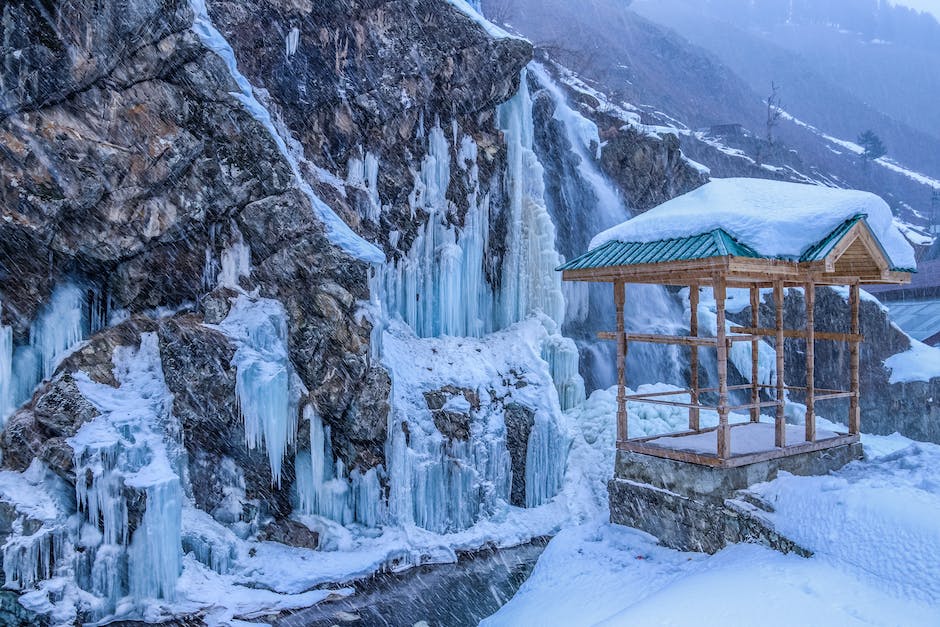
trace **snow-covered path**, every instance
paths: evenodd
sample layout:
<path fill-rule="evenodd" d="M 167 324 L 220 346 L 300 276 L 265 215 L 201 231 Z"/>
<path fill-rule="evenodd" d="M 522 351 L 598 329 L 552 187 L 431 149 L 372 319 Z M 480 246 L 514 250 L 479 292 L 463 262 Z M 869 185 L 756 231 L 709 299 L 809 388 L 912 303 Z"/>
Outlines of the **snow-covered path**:
<path fill-rule="evenodd" d="M 509 603 L 483 623 L 484 627 L 542 625 L 549 615 L 554 624 L 578 625 L 940 625 L 940 481 L 936 469 L 940 464 L 940 445 L 913 443 L 901 437 L 865 437 L 870 460 L 853 463 L 837 473 L 822 477 L 783 476 L 754 488 L 776 511 L 767 515 L 783 533 L 815 552 L 813 559 L 784 555 L 758 545 L 733 545 L 713 556 L 680 552 L 658 546 L 652 535 L 608 523 L 602 518 L 561 532 L 548 544 L 533 573 Z"/>

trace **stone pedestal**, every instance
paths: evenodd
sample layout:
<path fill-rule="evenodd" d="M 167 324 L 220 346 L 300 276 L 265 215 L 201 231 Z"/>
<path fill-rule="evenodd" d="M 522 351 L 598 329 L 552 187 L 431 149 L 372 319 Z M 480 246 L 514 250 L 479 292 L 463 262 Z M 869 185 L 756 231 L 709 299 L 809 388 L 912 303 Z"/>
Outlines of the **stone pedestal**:
<path fill-rule="evenodd" d="M 715 468 L 618 450 L 614 477 L 608 484 L 611 522 L 641 529 L 657 537 L 662 544 L 678 549 L 714 553 L 730 543 L 748 541 L 761 543 L 785 552 L 793 551 L 807 556 L 809 552 L 777 533 L 760 514 L 761 504 L 745 491 L 749 486 L 774 479 L 780 470 L 799 475 L 821 475 L 839 469 L 847 463 L 863 457 L 861 443 L 854 443 L 820 451 L 805 453 L 734 468 Z"/>

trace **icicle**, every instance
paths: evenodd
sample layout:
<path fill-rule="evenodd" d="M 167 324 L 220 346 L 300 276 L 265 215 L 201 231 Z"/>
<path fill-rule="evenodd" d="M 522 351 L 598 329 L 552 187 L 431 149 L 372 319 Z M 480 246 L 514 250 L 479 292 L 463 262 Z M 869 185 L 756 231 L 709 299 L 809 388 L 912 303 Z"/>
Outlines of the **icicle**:
<path fill-rule="evenodd" d="M 39 356 L 42 379 L 49 378 L 56 367 L 69 349 L 79 342 L 85 339 L 89 324 L 85 314 L 85 295 L 82 289 L 72 284 L 66 284 L 56 288 L 52 294 L 50 300 L 32 326 L 30 332 L 30 344 Z"/>
<path fill-rule="evenodd" d="M 243 295 L 238 298 L 220 328 L 238 343 L 233 362 L 236 367 L 236 395 L 239 409 L 244 421 L 245 442 L 249 449 L 257 449 L 263 445 L 267 452 L 274 484 L 280 486 L 282 460 L 289 446 L 293 444 L 297 426 L 297 417 L 291 396 L 291 370 L 287 352 L 287 315 L 280 302 L 269 299 L 251 300 Z"/>
<path fill-rule="evenodd" d="M 176 597 L 176 582 L 182 570 L 181 529 L 182 494 L 178 477 L 170 473 L 155 480 L 147 478 L 150 484 L 144 487 L 146 506 L 141 524 L 134 532 L 129 554 L 129 570 L 130 594 L 138 601 L 149 598 L 161 598 L 172 602 Z"/>
<path fill-rule="evenodd" d="M 556 388 L 561 409 L 564 411 L 580 405 L 585 399 L 585 391 L 584 382 L 579 372 L 579 352 L 574 340 L 555 334 L 547 337 L 542 341 L 541 357 L 548 363 L 550 372 Z"/>
<path fill-rule="evenodd" d="M 428 151 L 415 178 L 415 186 L 409 198 L 412 209 L 420 208 L 429 214 L 428 221 L 420 231 L 407 255 L 398 262 L 386 266 L 383 273 L 383 292 L 388 313 L 400 315 L 421 338 L 441 335 L 478 336 L 493 330 L 493 292 L 485 282 L 483 260 L 488 241 L 489 223 L 489 196 L 479 192 L 476 143 L 468 136 L 462 139 L 456 161 L 466 178 L 468 208 L 462 230 L 452 226 L 448 218 L 451 207 L 446 195 L 451 177 L 449 145 L 440 125 L 431 128 L 428 140 Z"/>
<path fill-rule="evenodd" d="M 299 43 L 299 29 L 296 27 L 292 27 L 285 39 L 285 52 L 287 57 L 289 58 L 295 54 Z"/>
<path fill-rule="evenodd" d="M 54 573 L 55 566 L 63 556 L 67 545 L 67 536 L 62 529 L 42 526 L 37 532 L 28 535 L 16 534 L 10 536 L 2 549 L 3 572 L 6 578 L 4 587 L 16 590 L 26 590 L 40 581 L 51 578 Z M 21 521 L 17 521 L 16 525 L 22 525 Z"/>
<path fill-rule="evenodd" d="M 4 424 L 7 417 L 12 413 L 16 406 L 14 397 L 15 387 L 13 380 L 13 339 L 11 327 L 0 324 L 0 428 Z M 2 302 L 0 302 L 0 319 L 2 319 Z"/>
<path fill-rule="evenodd" d="M 250 275 L 251 269 L 250 249 L 245 243 L 241 232 L 233 220 L 230 227 L 231 241 L 221 254 L 221 267 L 217 279 L 219 285 L 233 289 L 240 290 L 239 279 Z"/>
<path fill-rule="evenodd" d="M 547 502 L 557 494 L 562 485 L 570 441 L 551 417 L 541 412 L 537 412 L 534 425 L 529 438 L 526 459 L 526 507 L 536 507 Z"/>
<path fill-rule="evenodd" d="M 372 152 L 366 152 L 364 160 L 357 157 L 350 157 L 347 163 L 347 174 L 346 183 L 351 186 L 361 188 L 367 191 L 370 203 L 363 216 L 365 218 L 374 222 L 379 222 L 381 210 L 381 202 L 378 192 L 378 172 L 379 162 L 377 157 Z"/>
<path fill-rule="evenodd" d="M 99 618 L 115 610 L 120 599 L 129 593 L 136 604 L 150 598 L 174 599 L 176 583 L 181 571 L 181 524 L 182 494 L 178 472 L 174 468 L 181 460 L 170 456 L 165 434 L 172 417 L 172 397 L 164 381 L 157 334 L 143 332 L 139 349 L 118 346 L 114 353 L 114 374 L 120 384 L 118 388 L 93 382 L 81 372 L 75 376 L 81 394 L 101 412 L 95 419 L 84 424 L 68 442 L 73 449 L 76 480 L 75 492 L 80 521 L 77 542 L 84 550 L 76 552 L 74 563 L 77 581 L 104 601 L 98 611 Z M 129 525 L 129 502 L 144 509 L 138 525 L 131 535 Z"/>

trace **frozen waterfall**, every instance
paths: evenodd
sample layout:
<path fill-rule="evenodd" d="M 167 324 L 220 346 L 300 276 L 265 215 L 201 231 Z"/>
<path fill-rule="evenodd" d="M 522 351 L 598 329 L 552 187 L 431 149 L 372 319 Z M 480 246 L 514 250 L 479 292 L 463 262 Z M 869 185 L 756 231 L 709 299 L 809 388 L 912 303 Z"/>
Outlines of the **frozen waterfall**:
<path fill-rule="evenodd" d="M 126 595 L 135 605 L 149 599 L 173 600 L 176 596 L 176 583 L 182 569 L 181 528 L 182 494 L 179 466 L 180 462 L 179 443 L 167 441 L 165 433 L 176 431 L 168 425 L 172 419 L 172 397 L 164 381 L 156 333 L 143 333 L 139 349 L 118 346 L 114 353 L 114 374 L 120 384 L 117 388 L 91 381 L 83 372 L 76 375 L 76 381 L 82 394 L 97 408 L 101 415 L 83 425 L 68 441 L 73 450 L 77 480 L 75 488 L 79 525 L 75 540 L 75 579 L 104 603 L 96 612 L 100 618 L 114 612 Z"/>
<path fill-rule="evenodd" d="M 219 328 L 235 341 L 237 346 L 233 361 L 236 368 L 236 395 L 239 409 L 244 421 L 245 444 L 250 449 L 265 448 L 269 460 L 273 483 L 280 485 L 282 462 L 288 448 L 294 441 L 297 429 L 297 402 L 299 382 L 293 382 L 294 375 L 287 353 L 287 314 L 279 301 L 268 299 L 252 299 L 240 294 Z"/>
<path fill-rule="evenodd" d="M 342 460 L 334 460 L 331 447 L 330 430 L 311 407 L 305 406 L 303 415 L 310 425 L 309 450 L 299 450 L 295 460 L 297 512 L 319 515 L 345 525 L 355 522 L 368 527 L 374 527 L 385 521 L 384 495 L 379 480 L 380 467 L 368 469 L 364 474 L 357 468 L 348 475 Z"/>
<path fill-rule="evenodd" d="M 12 328 L 0 325 L 0 424 L 20 405 L 29 399 L 38 384 L 44 380 L 50 378 L 59 364 L 75 346 L 105 325 L 106 307 L 98 289 L 64 281 L 55 287 L 48 301 L 40 310 L 30 326 L 29 342 L 18 345 L 14 343 Z"/>

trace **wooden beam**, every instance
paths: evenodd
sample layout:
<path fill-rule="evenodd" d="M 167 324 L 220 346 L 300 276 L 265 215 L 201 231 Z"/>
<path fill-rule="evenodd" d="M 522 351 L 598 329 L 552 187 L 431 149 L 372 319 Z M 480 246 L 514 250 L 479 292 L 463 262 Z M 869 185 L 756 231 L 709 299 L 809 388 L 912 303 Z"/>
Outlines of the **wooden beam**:
<path fill-rule="evenodd" d="M 751 342 L 751 401 L 752 405 L 750 417 L 752 422 L 759 422 L 760 418 L 760 408 L 759 404 L 760 400 L 759 375 L 759 346 L 760 342 L 756 335 Z M 760 292 L 758 287 L 754 286 L 750 288 L 751 326 L 754 328 L 759 328 L 759 296 Z"/>
<path fill-rule="evenodd" d="M 806 283 L 804 290 L 806 313 L 806 347 L 805 351 L 806 367 L 806 382 L 807 390 L 806 394 L 805 431 L 805 441 L 812 442 L 816 440 L 815 415 L 814 403 L 815 389 L 814 371 L 815 363 L 814 351 L 815 347 L 815 283 L 811 280 Z"/>
<path fill-rule="evenodd" d="M 864 337 L 859 334 L 817 331 L 813 334 L 816 340 L 826 340 L 846 342 L 863 341 Z M 730 330 L 734 333 L 773 337 L 777 335 L 777 329 L 749 327 L 732 326 Z M 806 330 L 783 329 L 783 334 L 785 338 L 805 339 L 807 335 Z M 737 336 L 730 336 L 733 338 Z"/>
<path fill-rule="evenodd" d="M 721 460 L 729 457 L 731 453 L 730 436 L 730 429 L 728 425 L 728 386 L 727 381 L 728 375 L 727 368 L 729 344 L 726 340 L 726 291 L 725 280 L 723 276 L 717 275 L 713 281 L 713 289 L 716 306 L 716 318 L 717 362 L 719 394 L 718 404 L 719 424 L 717 436 L 717 455 Z"/>
<path fill-rule="evenodd" d="M 698 345 L 693 343 L 690 347 L 690 398 L 695 407 L 689 407 L 689 429 L 695 431 L 700 430 L 700 411 L 698 407 L 699 401 Z M 699 284 L 690 284 L 689 289 L 690 317 L 690 334 L 693 338 L 698 336 L 698 322 Z"/>
<path fill-rule="evenodd" d="M 674 345 L 689 345 L 712 346 L 716 346 L 716 339 L 712 337 L 679 336 L 651 334 L 624 333 L 627 342 L 652 343 Z M 598 339 L 609 340 L 617 340 L 619 335 L 615 332 L 597 332 Z"/>
<path fill-rule="evenodd" d="M 776 281 L 773 287 L 775 311 L 776 339 L 775 345 L 776 355 L 776 376 L 777 390 L 776 397 L 775 446 L 782 448 L 786 446 L 785 399 L 785 368 L 784 357 L 785 351 L 784 340 L 783 317 L 784 295 L 782 282 Z"/>
<path fill-rule="evenodd" d="M 642 395 L 627 395 L 625 398 L 630 401 L 646 403 L 656 405 L 686 408 L 694 408 L 717 409 L 717 407 L 702 406 L 688 402 L 663 400 Z"/>
<path fill-rule="evenodd" d="M 628 422 L 626 392 L 626 371 L 627 345 L 625 337 L 625 322 L 624 318 L 625 298 L 625 285 L 623 281 L 616 281 L 614 285 L 614 298 L 616 311 L 617 345 L 618 390 L 617 399 L 618 406 L 617 413 L 617 442 L 627 441 L 628 437 Z"/>
<path fill-rule="evenodd" d="M 848 421 L 849 434 L 860 434 L 860 408 L 859 404 L 860 378 L 859 372 L 860 368 L 859 340 L 850 342 L 850 389 L 851 393 Z M 859 316 L 860 290 L 859 283 L 855 282 L 850 287 L 851 333 L 860 337 L 860 323 Z"/>

